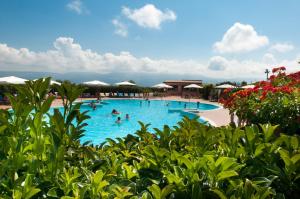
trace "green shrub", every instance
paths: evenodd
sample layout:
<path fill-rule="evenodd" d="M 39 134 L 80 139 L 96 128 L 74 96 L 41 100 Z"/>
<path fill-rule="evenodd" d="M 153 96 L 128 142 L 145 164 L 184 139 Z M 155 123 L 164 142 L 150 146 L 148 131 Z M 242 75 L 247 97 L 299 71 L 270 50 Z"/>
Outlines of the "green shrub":
<path fill-rule="evenodd" d="M 53 97 L 47 98 L 46 95 L 49 90 L 49 78 L 44 81 L 29 82 L 21 88 L 17 87 L 18 97 L 9 96 L 12 104 L 12 111 L 0 110 L 0 198 L 141 198 L 279 198 L 290 197 L 295 198 L 299 195 L 300 155 L 299 137 L 282 134 L 278 137 L 274 133 L 276 127 L 268 124 L 250 126 L 243 129 L 228 127 L 215 128 L 200 124 L 196 119 L 192 120 L 185 118 L 173 128 L 166 126 L 161 130 L 155 128 L 156 134 L 148 132 L 148 126 L 140 122 L 141 128 L 135 134 L 114 140 L 110 139 L 98 146 L 93 146 L 88 143 L 80 144 L 79 140 L 84 134 L 85 121 L 89 118 L 85 112 L 80 112 L 80 104 L 72 104 L 84 89 L 65 83 L 56 88 L 63 100 L 64 111 L 60 112 L 55 109 L 52 115 L 48 113 Z"/>

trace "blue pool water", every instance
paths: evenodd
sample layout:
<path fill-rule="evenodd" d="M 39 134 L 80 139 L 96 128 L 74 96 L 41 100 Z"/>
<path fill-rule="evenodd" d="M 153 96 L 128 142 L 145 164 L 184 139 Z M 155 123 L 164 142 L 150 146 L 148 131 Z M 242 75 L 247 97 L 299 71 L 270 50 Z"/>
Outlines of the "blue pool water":
<path fill-rule="evenodd" d="M 99 144 L 105 141 L 106 138 L 124 137 L 128 134 L 134 134 L 140 127 L 138 120 L 146 124 L 151 123 L 150 129 L 149 127 L 150 132 L 154 132 L 153 128 L 157 128 L 161 129 L 165 124 L 171 127 L 177 124 L 182 118 L 185 115 L 191 118 L 196 117 L 194 114 L 183 112 L 185 102 L 172 101 L 154 100 L 147 101 L 145 100 L 121 100 L 106 100 L 102 103 L 97 105 L 96 110 L 92 110 L 87 101 L 81 106 L 81 111 L 89 110 L 88 114 L 91 118 L 87 120 L 88 126 L 84 128 L 86 129 L 85 136 L 81 138 L 81 142 L 90 141 L 94 144 Z M 219 107 L 213 105 L 200 103 L 199 110 L 211 110 Z M 197 108 L 197 104 L 191 102 L 186 105 L 187 108 Z M 114 108 L 121 114 L 117 116 L 112 115 L 111 113 Z M 121 119 L 120 125 L 115 122 L 120 115 Z M 130 119 L 126 121 L 125 115 L 129 113 Z M 204 122 L 204 120 L 200 118 L 200 121 Z M 168 106 L 165 104 L 169 103 Z"/>

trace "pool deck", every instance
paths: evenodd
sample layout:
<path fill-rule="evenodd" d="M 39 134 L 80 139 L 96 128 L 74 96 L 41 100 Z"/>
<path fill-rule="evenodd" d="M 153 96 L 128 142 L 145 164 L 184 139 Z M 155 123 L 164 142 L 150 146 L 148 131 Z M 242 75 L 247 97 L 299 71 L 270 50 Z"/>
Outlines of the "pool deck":
<path fill-rule="evenodd" d="M 228 125 L 230 123 L 230 119 L 229 110 L 222 107 L 222 105 L 216 102 L 212 102 L 202 99 L 185 99 L 180 97 L 174 96 L 168 96 L 170 97 L 158 98 L 150 98 L 148 99 L 155 100 L 171 100 L 187 102 L 197 102 L 211 104 L 219 106 L 220 108 L 214 110 L 202 111 L 196 115 L 198 115 L 209 122 L 212 125 L 217 127 L 222 126 Z M 52 107 L 62 106 L 62 101 L 59 99 L 53 100 Z M 11 107 L 7 105 L 0 105 L 0 109 L 6 109 Z M 86 98 L 82 99 L 80 97 L 77 101 L 92 99 L 96 99 L 94 98 Z M 140 98 L 116 98 L 119 99 L 142 99 Z M 106 99 L 117 99 L 115 98 L 103 98 Z"/>

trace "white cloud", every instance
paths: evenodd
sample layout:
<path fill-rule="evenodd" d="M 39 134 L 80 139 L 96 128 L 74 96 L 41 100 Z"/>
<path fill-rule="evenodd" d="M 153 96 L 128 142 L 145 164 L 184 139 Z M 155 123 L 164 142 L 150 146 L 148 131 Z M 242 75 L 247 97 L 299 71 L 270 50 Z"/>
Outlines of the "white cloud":
<path fill-rule="evenodd" d="M 269 50 L 272 51 L 274 51 L 282 53 L 288 52 L 293 50 L 294 48 L 295 47 L 291 44 L 285 43 L 277 43 L 273 45 L 272 45 Z"/>
<path fill-rule="evenodd" d="M 264 36 L 258 35 L 253 26 L 245 24 L 237 23 L 236 23 L 231 27 L 230 27 L 224 35 L 221 41 L 215 43 L 213 47 L 217 52 L 222 53 L 236 53 L 243 52 L 252 51 L 261 47 L 268 45 L 269 42 L 268 37 Z"/>
<path fill-rule="evenodd" d="M 26 48 L 17 49 L 4 44 L 0 43 L 0 69 L 10 71 L 31 71 L 54 72 L 95 72 L 104 74 L 113 72 L 136 73 L 167 74 L 181 74 L 205 76 L 217 78 L 255 78 L 264 77 L 264 69 L 272 67 L 263 61 L 228 59 L 220 56 L 212 57 L 208 63 L 194 60 L 159 59 L 154 59 L 147 57 L 137 57 L 128 52 L 120 52 L 119 54 L 107 53 L 102 54 L 88 49 L 83 49 L 80 44 L 76 43 L 73 38 L 63 37 L 58 37 L 53 44 L 53 49 L 41 52 L 32 51 Z M 296 71 L 300 69 L 297 63 L 300 59 L 299 55 L 298 59 L 277 61 L 275 66 L 286 65 L 289 71 Z M 272 57 L 271 54 L 265 57 Z"/>
<path fill-rule="evenodd" d="M 276 64 L 277 61 L 273 54 L 269 53 L 268 53 L 264 54 L 264 55 L 262 59 L 263 63 L 270 64 Z"/>
<path fill-rule="evenodd" d="M 219 56 L 215 56 L 211 58 L 210 57 L 209 65 L 208 63 L 208 68 L 211 70 L 218 71 L 222 71 L 226 69 L 229 65 L 228 60 L 223 57 Z"/>
<path fill-rule="evenodd" d="M 82 0 L 71 0 L 66 6 L 69 10 L 74 12 L 78 14 L 82 14 L 90 12 L 84 7 L 84 6 L 82 2 Z"/>
<path fill-rule="evenodd" d="M 176 19 L 176 15 L 174 11 L 167 9 L 164 11 L 162 11 L 157 8 L 152 4 L 146 4 L 146 5 L 138 9 L 131 9 L 127 7 L 123 7 L 122 10 L 123 15 L 124 15 L 131 20 L 137 24 L 142 27 L 156 29 L 160 29 L 162 23 L 166 21 L 175 21 Z"/>
<path fill-rule="evenodd" d="M 115 27 L 115 34 L 116 34 L 123 37 L 127 37 L 128 35 L 128 30 L 126 25 L 121 22 L 118 19 L 114 19 L 113 21 L 112 19 L 112 23 Z"/>

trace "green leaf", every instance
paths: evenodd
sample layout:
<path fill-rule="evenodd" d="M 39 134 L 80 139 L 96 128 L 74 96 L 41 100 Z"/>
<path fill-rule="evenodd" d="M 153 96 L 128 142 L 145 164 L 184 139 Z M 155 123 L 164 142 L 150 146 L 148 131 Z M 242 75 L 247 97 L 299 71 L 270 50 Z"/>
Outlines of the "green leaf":
<path fill-rule="evenodd" d="M 44 102 L 41 108 L 41 112 L 44 113 L 48 112 L 48 110 L 49 110 L 52 103 L 55 98 L 54 96 L 49 96 Z"/>
<path fill-rule="evenodd" d="M 298 154 L 294 155 L 291 159 L 291 161 L 294 163 L 292 164 L 296 164 L 300 159 L 300 154 Z"/>
<path fill-rule="evenodd" d="M 153 184 L 149 187 L 148 188 L 148 189 L 154 198 L 155 199 L 162 199 L 161 190 L 159 186 L 155 184 Z"/>
<path fill-rule="evenodd" d="M 55 187 L 51 188 L 47 193 L 47 196 L 52 197 L 57 197 L 56 188 L 57 187 Z"/>
<path fill-rule="evenodd" d="M 7 130 L 7 125 L 3 125 L 1 126 L 0 127 L 0 133 L 2 133 L 6 128 Z"/>
<path fill-rule="evenodd" d="M 219 196 L 220 199 L 227 199 L 226 195 L 223 193 L 223 191 L 217 188 L 213 188 L 209 190 L 215 193 L 215 194 Z"/>
<path fill-rule="evenodd" d="M 256 147 L 256 149 L 254 155 L 254 157 L 256 157 L 263 153 L 264 148 L 265 150 L 265 145 L 266 144 L 262 143 L 260 144 Z"/>
<path fill-rule="evenodd" d="M 29 199 L 41 191 L 40 189 L 36 188 L 32 188 L 28 191 L 27 192 L 24 198 L 27 199 Z"/>
<path fill-rule="evenodd" d="M 235 176 L 239 175 L 238 174 L 237 172 L 233 170 L 228 170 L 230 171 L 224 171 L 220 173 L 217 175 L 217 179 L 220 181 L 221 180 Z"/>

